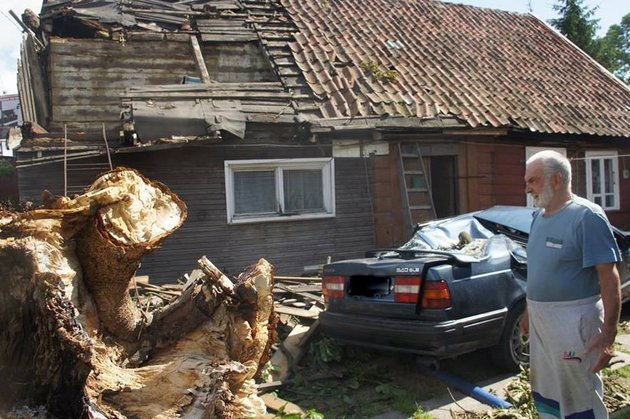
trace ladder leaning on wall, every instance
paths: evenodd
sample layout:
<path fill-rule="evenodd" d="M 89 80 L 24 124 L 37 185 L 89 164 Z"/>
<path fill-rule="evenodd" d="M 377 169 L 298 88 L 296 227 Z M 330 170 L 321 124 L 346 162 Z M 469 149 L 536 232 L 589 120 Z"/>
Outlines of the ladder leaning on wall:
<path fill-rule="evenodd" d="M 430 179 L 426 172 L 425 166 L 419 142 L 398 142 L 398 149 L 400 160 L 400 173 L 402 198 L 406 216 L 405 224 L 409 237 L 411 234 L 416 224 L 421 222 L 425 222 L 436 218 L 436 214 L 431 191 Z"/>
<path fill-rule="evenodd" d="M 105 125 L 103 123 L 103 140 L 104 140 L 107 159 L 107 162 L 98 162 L 80 163 L 81 159 L 76 159 L 78 162 L 72 156 L 68 156 L 67 149 L 67 144 L 68 140 L 67 133 L 67 128 L 64 123 L 64 165 L 63 169 L 64 173 L 64 196 L 68 196 L 76 194 L 81 194 L 90 185 L 85 183 L 87 180 L 92 181 L 101 174 L 113 168 L 110 151 L 105 129 Z M 103 152 L 92 155 L 95 156 L 102 156 Z"/>

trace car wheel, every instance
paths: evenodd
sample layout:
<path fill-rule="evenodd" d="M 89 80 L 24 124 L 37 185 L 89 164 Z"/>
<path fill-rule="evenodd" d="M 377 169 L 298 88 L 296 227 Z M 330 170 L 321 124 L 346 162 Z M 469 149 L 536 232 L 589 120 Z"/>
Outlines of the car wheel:
<path fill-rule="evenodd" d="M 521 366 L 526 367 L 529 365 L 529 341 L 528 336 L 523 334 L 520 330 L 520 323 L 523 317 L 525 309 L 525 302 L 519 302 L 509 311 L 501 338 L 498 344 L 492 350 L 492 359 L 496 365 L 512 372 L 518 372 Z"/>

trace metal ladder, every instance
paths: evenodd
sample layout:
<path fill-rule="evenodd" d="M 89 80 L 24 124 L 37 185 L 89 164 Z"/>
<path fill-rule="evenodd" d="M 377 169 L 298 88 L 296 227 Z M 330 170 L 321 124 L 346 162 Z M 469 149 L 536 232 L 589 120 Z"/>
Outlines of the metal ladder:
<path fill-rule="evenodd" d="M 410 236 L 417 223 L 428 221 L 436 218 L 436 214 L 431 191 L 430 179 L 426 172 L 419 142 L 398 142 L 398 150 L 400 159 L 401 181 L 401 190 L 406 216 L 406 227 Z"/>

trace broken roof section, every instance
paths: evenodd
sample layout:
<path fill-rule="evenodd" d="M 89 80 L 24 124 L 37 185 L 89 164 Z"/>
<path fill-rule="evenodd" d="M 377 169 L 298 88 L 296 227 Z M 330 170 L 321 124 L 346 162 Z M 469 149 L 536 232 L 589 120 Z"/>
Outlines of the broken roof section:
<path fill-rule="evenodd" d="M 58 0 L 46 1 L 42 9 L 42 29 L 52 36 L 63 37 L 105 38 L 122 42 L 183 36 L 200 41 L 202 46 L 254 41 L 263 47 L 264 57 L 269 61 L 274 81 L 281 80 L 282 90 L 272 99 L 249 99 L 263 104 L 270 118 L 276 111 L 283 116 L 296 115 L 313 123 L 315 130 L 375 128 L 493 128 L 512 129 L 545 134 L 571 134 L 630 138 L 630 89 L 567 40 L 534 16 L 429 0 L 346 0 L 340 1 L 292 0 L 178 0 Z M 163 100 L 189 100 L 191 92 L 170 87 Z M 216 74 L 202 77 L 204 84 L 235 80 L 215 80 Z M 123 100 L 137 100 L 127 92 Z M 229 109 L 246 106 L 232 103 Z M 370 123 L 357 123 L 359 117 Z M 153 109 L 144 105 L 144 112 Z M 233 125 L 234 132 L 242 131 Z"/>
<path fill-rule="evenodd" d="M 91 132 L 90 123 L 98 127 L 104 122 L 109 132 L 118 132 L 121 115 L 114 115 L 110 110 L 122 101 L 125 119 L 130 108 L 137 130 L 143 140 L 156 139 L 160 136 L 213 136 L 220 130 L 244 139 L 246 122 L 279 123 L 293 124 L 296 114 L 305 112 L 300 119 L 320 116 L 311 91 L 292 59 L 288 43 L 296 29 L 286 13 L 276 1 L 226 0 L 214 1 L 192 0 L 169 1 L 153 0 L 62 0 L 45 2 L 36 27 L 32 25 L 33 33 L 40 34 L 51 61 L 46 80 L 52 86 L 50 103 L 54 111 L 52 118 L 30 118 L 43 124 L 50 122 L 47 128 L 59 132 L 67 121 L 75 123 L 77 133 Z M 181 79 L 186 80 L 197 79 L 198 85 L 176 84 Z M 106 115 L 104 106 L 96 107 L 93 97 L 108 106 Z M 76 92 L 78 87 L 85 87 L 89 93 Z M 23 71 L 22 81 L 26 84 L 27 71 Z M 33 115 L 41 114 L 32 105 Z M 37 66 L 34 59 L 27 65 Z"/>
<path fill-rule="evenodd" d="M 359 0 L 325 1 L 281 0 L 299 29 L 290 48 L 309 85 L 320 100 L 320 107 L 325 118 L 351 118 L 381 115 L 428 118 L 450 115 L 463 119 L 472 127 L 506 127 L 541 133 L 630 137 L 630 89 L 571 43 L 534 16 L 429 0 Z"/>
<path fill-rule="evenodd" d="M 189 18 L 196 16 L 206 16 L 210 14 L 220 14 L 224 12 L 238 12 L 244 10 L 237 0 L 227 0 L 210 2 L 206 0 L 189 0 L 173 1 L 151 0 L 63 0 L 55 1 L 44 1 L 42 9 L 42 20 L 50 19 L 54 22 L 65 23 L 59 20 L 64 17 L 70 17 L 75 18 L 91 27 L 102 25 L 117 25 L 127 28 L 142 27 L 149 29 L 190 29 Z M 48 28 L 54 34 L 61 35 L 68 29 L 59 27 L 56 29 Z"/>

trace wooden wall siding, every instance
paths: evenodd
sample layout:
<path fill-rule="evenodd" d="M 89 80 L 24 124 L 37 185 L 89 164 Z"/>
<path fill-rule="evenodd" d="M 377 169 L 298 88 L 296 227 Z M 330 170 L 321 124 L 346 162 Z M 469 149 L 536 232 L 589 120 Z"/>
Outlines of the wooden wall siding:
<path fill-rule="evenodd" d="M 36 205 L 41 204 L 41 195 L 43 190 L 47 190 L 55 195 L 62 196 L 64 187 L 63 163 L 52 163 L 18 169 L 18 180 L 20 201 L 24 202 L 29 201 Z"/>
<path fill-rule="evenodd" d="M 11 173 L 6 176 L 0 177 L 0 203 L 7 203 L 9 202 L 17 204 L 19 202 L 19 198 L 17 178 L 17 170 L 15 169 Z M 14 164 L 12 159 L 1 159 L 8 164 Z"/>
<path fill-rule="evenodd" d="M 210 146 L 162 151 L 122 154 L 114 155 L 115 165 L 134 167 L 148 177 L 165 183 L 186 202 L 189 210 L 188 218 L 179 230 L 166 240 L 160 248 L 143 260 L 139 274 L 149 275 L 153 283 L 173 282 L 182 274 L 196 268 L 196 260 L 205 255 L 228 274 L 236 275 L 263 256 L 270 261 L 279 275 L 301 275 L 305 266 L 324 263 L 329 255 L 334 260 L 362 256 L 364 252 L 375 248 L 372 215 L 364 167 L 362 159 L 335 159 L 336 197 L 337 217 L 329 219 L 235 225 L 227 225 L 225 202 L 224 159 L 321 157 L 321 151 L 315 148 L 300 150 L 284 148 L 225 151 L 218 152 Z M 25 196 L 38 202 L 43 188 L 59 194 L 63 181 L 62 165 L 54 164 L 22 169 L 20 174 Z"/>
<path fill-rule="evenodd" d="M 83 127 L 89 131 L 100 132 L 102 122 L 106 123 L 109 138 L 114 138 L 118 135 L 121 104 L 120 95 L 127 87 L 143 85 L 179 83 L 183 75 L 199 75 L 189 42 L 167 41 L 139 41 L 122 43 L 115 41 L 88 39 L 67 39 L 53 38 L 51 42 L 49 62 L 52 114 L 51 129 L 61 131 L 64 122 L 72 123 L 72 127 L 77 128 Z"/>
<path fill-rule="evenodd" d="M 465 170 L 459 174 L 465 183 L 463 187 L 467 192 L 465 198 L 467 204 L 462 212 L 474 211 L 487 208 L 496 205 L 525 205 L 525 198 L 523 178 L 524 174 L 524 160 L 525 152 L 523 146 L 507 146 L 500 144 L 467 143 L 465 147 L 465 162 L 459 168 Z"/>
<path fill-rule="evenodd" d="M 18 87 L 23 120 L 34 122 L 43 127 L 49 119 L 49 91 L 44 73 L 43 74 L 40 57 L 37 54 L 34 37 L 28 34 L 24 42 L 24 47 L 21 51 L 20 60 L 18 63 Z"/>
<path fill-rule="evenodd" d="M 509 146 L 498 144 L 495 148 L 494 154 L 495 158 L 494 195 L 494 204 L 499 205 L 526 205 L 526 197 L 524 184 L 525 162 L 525 149 L 522 145 Z"/>
<path fill-rule="evenodd" d="M 62 131 L 65 122 L 71 130 L 84 130 L 97 135 L 102 129 L 102 122 L 106 124 L 108 139 L 115 139 L 118 135 L 121 105 L 120 94 L 131 86 L 179 84 L 185 75 L 200 77 L 188 37 L 181 40 L 139 40 L 123 43 L 115 41 L 88 39 L 52 39 L 48 66 L 50 80 L 52 112 L 50 130 Z M 257 44 L 250 42 L 223 45 L 216 43 L 204 44 L 202 48 L 210 77 L 220 82 L 238 82 L 277 81 Z"/>
<path fill-rule="evenodd" d="M 400 164 L 396 144 L 392 142 L 388 156 L 372 156 L 370 160 L 372 168 L 372 180 L 371 184 L 373 199 L 376 248 L 388 248 L 400 245 L 408 240 L 407 233 L 404 228 L 405 218 L 401 193 L 400 174 Z"/>
<path fill-rule="evenodd" d="M 489 207 L 495 204 L 494 190 L 496 153 L 494 146 L 486 145 L 475 145 L 475 159 L 470 163 L 476 167 L 476 176 L 470 179 L 476 181 L 477 185 L 477 193 L 475 198 L 478 202 L 469 210 L 475 210 Z"/>

